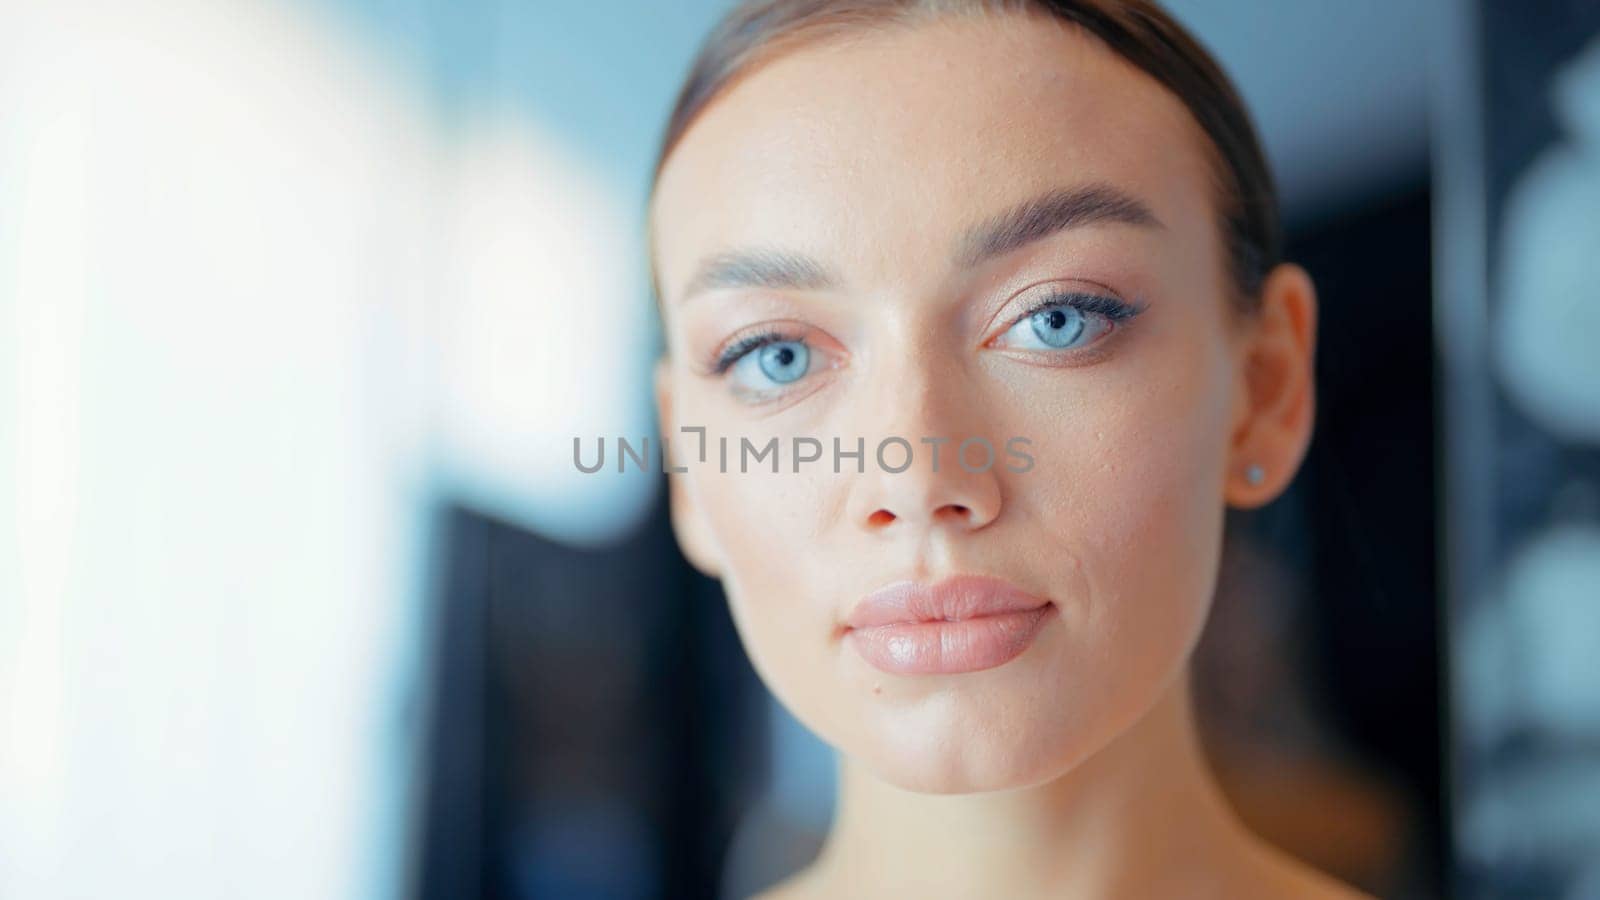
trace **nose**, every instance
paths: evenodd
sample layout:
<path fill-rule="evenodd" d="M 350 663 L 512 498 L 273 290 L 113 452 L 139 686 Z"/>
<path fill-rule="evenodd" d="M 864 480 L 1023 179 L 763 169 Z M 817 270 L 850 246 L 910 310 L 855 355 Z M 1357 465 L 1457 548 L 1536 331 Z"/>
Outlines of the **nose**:
<path fill-rule="evenodd" d="M 847 504 L 850 520 L 866 532 L 885 535 L 935 528 L 969 532 L 988 525 L 1000 514 L 1002 494 L 999 472 L 1005 442 L 986 432 L 982 417 L 972 413 L 965 386 L 899 378 L 894 389 L 881 391 L 881 405 L 869 410 L 863 418 L 889 424 L 890 428 L 865 444 L 865 472 L 851 472 L 853 479 Z"/>
<path fill-rule="evenodd" d="M 882 532 L 899 522 L 947 526 L 955 530 L 975 530 L 993 521 L 998 504 L 986 496 L 994 492 L 973 492 L 973 496 L 961 496 L 959 500 L 930 499 L 913 489 L 874 504 L 872 511 L 861 520 L 867 531 Z"/>
<path fill-rule="evenodd" d="M 914 439 L 910 463 L 902 472 L 881 467 L 875 453 L 868 470 L 860 476 L 851 497 L 851 519 L 868 532 L 881 533 L 938 527 L 967 532 L 984 527 L 997 517 L 1001 506 L 1000 482 L 994 471 L 999 457 L 985 452 L 982 444 L 971 436 L 954 435 L 943 441 Z M 906 462 L 905 444 L 895 442 L 884 451 L 890 465 L 897 468 Z M 968 445 L 967 460 L 958 459 L 963 441 Z M 944 435 L 923 435 L 934 440 Z"/>

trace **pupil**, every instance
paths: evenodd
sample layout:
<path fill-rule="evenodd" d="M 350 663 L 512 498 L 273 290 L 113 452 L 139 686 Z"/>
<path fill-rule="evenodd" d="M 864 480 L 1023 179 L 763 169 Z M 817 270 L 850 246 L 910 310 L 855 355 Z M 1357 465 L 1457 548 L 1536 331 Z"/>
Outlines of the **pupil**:
<path fill-rule="evenodd" d="M 1059 329 L 1064 326 L 1066 319 L 1065 313 L 1060 309 L 1050 311 L 1048 318 L 1051 329 Z"/>
<path fill-rule="evenodd" d="M 761 371 L 771 380 L 778 383 L 787 383 L 797 380 L 806 373 L 809 358 L 807 347 L 802 343 L 794 341 L 786 341 L 781 343 L 767 345 L 760 350 L 758 358 Z"/>

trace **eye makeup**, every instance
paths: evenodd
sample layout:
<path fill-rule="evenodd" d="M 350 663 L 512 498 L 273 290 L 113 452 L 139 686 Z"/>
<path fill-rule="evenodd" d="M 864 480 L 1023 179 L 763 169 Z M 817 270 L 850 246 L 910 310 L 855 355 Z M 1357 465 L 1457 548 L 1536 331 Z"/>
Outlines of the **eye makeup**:
<path fill-rule="evenodd" d="M 1011 319 L 982 344 L 986 348 L 1026 355 L 1027 359 L 1047 365 L 1062 366 L 1084 365 L 1105 358 L 1107 341 L 1120 325 L 1143 312 L 1148 306 L 1147 301 L 1128 302 L 1108 294 L 1056 289 L 1047 293 Z"/>
<path fill-rule="evenodd" d="M 761 330 L 741 336 L 723 346 L 703 367 L 703 373 L 709 375 L 721 375 L 746 355 L 770 344 L 782 342 L 793 342 L 804 343 L 803 336 L 796 330 L 787 331 L 763 325 Z"/>
<path fill-rule="evenodd" d="M 770 407 L 780 401 L 796 401 L 826 382 L 822 376 L 839 366 L 846 354 L 823 330 L 797 321 L 755 323 L 736 333 L 692 366 L 700 376 L 725 382 L 730 395 L 741 403 L 750 406 Z"/>
<path fill-rule="evenodd" d="M 1111 294 L 1058 288 L 1047 292 L 1009 320 L 1005 326 L 982 346 L 1027 354 L 1048 364 L 1077 365 L 1099 358 L 1106 337 L 1116 329 L 1117 324 L 1129 321 L 1149 307 L 1146 301 L 1127 302 Z M 733 379 L 733 392 L 746 402 L 758 402 L 789 394 L 818 367 L 811 364 L 790 383 L 756 384 L 752 356 L 773 345 L 796 344 L 800 352 L 824 363 L 820 368 L 833 368 L 836 363 L 826 363 L 827 352 L 807 338 L 816 330 L 799 322 L 769 322 L 751 326 L 722 343 L 694 368 L 704 377 Z M 1023 325 L 1033 318 L 1036 333 L 1041 322 L 1051 322 L 1058 330 L 1065 319 L 1064 310 L 1077 320 L 1077 334 L 1090 334 L 1092 338 L 1080 346 L 1014 346 L 1005 340 L 1010 333 L 1023 331 Z"/>
<path fill-rule="evenodd" d="M 1070 306 L 1082 313 L 1101 316 L 1113 322 L 1124 321 L 1142 313 L 1148 306 L 1148 302 L 1129 303 L 1108 295 L 1094 294 L 1076 291 L 1057 291 L 1049 294 L 1037 301 L 1024 312 L 1014 318 L 1009 324 L 1013 325 L 1051 307 Z"/>

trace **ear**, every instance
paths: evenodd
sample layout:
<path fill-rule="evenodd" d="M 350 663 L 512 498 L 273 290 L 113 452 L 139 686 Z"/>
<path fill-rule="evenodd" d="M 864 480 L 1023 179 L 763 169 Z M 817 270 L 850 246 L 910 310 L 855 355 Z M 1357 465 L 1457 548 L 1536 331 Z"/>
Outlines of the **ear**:
<path fill-rule="evenodd" d="M 1262 306 L 1243 344 L 1239 388 L 1235 405 L 1224 494 L 1228 504 L 1243 509 L 1258 508 L 1276 498 L 1294 477 L 1309 447 L 1315 421 L 1315 360 L 1317 309 L 1316 289 L 1308 273 L 1298 265 L 1284 262 L 1273 269 L 1262 283 Z M 1256 465 L 1262 477 L 1252 485 L 1247 473 Z"/>
<path fill-rule="evenodd" d="M 721 578 L 721 570 L 707 524 L 686 483 L 689 473 L 669 472 L 667 476 L 671 524 L 680 547 L 685 557 L 697 570 L 711 578 Z M 665 355 L 655 364 L 655 393 L 663 447 L 672 447 L 669 455 L 671 468 L 688 468 L 698 460 L 694 437 L 679 433 L 673 412 L 672 376 L 670 360 Z"/>

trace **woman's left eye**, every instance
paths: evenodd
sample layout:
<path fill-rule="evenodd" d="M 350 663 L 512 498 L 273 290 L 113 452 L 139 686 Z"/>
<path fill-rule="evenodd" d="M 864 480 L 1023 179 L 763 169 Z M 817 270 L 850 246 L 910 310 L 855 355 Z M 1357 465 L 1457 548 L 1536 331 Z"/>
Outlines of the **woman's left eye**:
<path fill-rule="evenodd" d="M 1077 298 L 1069 297 L 1046 302 L 1018 318 L 997 340 L 996 347 L 1048 351 L 1077 349 L 1092 344 L 1104 334 L 1112 330 L 1116 321 L 1136 314 L 1140 309 L 1110 298 L 1100 297 Z"/>

